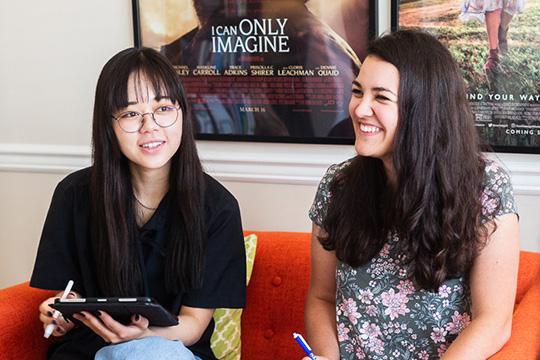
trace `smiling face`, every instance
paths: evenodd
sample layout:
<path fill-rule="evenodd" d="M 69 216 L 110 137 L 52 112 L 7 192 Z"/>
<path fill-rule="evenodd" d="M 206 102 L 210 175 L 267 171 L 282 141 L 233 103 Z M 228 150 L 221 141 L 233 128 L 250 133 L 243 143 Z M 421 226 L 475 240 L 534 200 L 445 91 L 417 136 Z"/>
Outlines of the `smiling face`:
<path fill-rule="evenodd" d="M 399 72 L 395 66 L 374 56 L 368 56 L 362 65 L 358 77 L 353 81 L 352 96 L 349 105 L 349 109 L 355 133 L 355 150 L 359 155 L 381 159 L 387 165 L 392 163 L 393 142 L 398 123 L 398 106 Z"/>
<path fill-rule="evenodd" d="M 131 74 L 129 78 L 127 91 L 128 103 L 127 107 L 119 109 L 113 115 L 118 118 L 132 116 L 134 112 L 144 114 L 143 124 L 139 131 L 127 133 L 120 126 L 119 121 L 113 120 L 113 129 L 118 141 L 121 152 L 129 159 L 131 169 L 137 171 L 148 171 L 152 170 L 169 171 L 171 158 L 179 150 L 182 134 L 182 111 L 179 105 L 167 97 L 159 96 L 153 88 L 151 82 L 146 79 L 144 75 L 138 76 Z M 167 127 L 160 127 L 153 119 L 151 113 L 168 109 L 172 107 L 179 108 L 176 122 Z"/>

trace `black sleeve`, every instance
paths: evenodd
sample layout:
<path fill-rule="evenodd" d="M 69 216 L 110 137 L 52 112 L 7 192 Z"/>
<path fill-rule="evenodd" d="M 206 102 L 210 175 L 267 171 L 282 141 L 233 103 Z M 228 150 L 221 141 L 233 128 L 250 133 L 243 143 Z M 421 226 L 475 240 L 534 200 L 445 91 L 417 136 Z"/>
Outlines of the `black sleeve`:
<path fill-rule="evenodd" d="M 55 189 L 42 232 L 37 254 L 31 279 L 30 286 L 33 287 L 54 290 L 63 290 L 70 279 L 75 281 L 73 289 L 80 292 L 79 286 L 82 285 L 81 277 L 77 260 L 74 235 L 73 220 L 74 199 L 73 188 L 63 180 Z"/>
<path fill-rule="evenodd" d="M 220 202 L 215 202 L 211 199 L 207 199 L 207 203 L 211 203 L 210 215 L 207 219 L 207 229 L 208 239 L 206 252 L 204 280 L 202 288 L 184 295 L 183 304 L 191 307 L 212 308 L 240 308 L 245 305 L 246 287 L 246 269 L 245 250 L 241 222 L 240 211 L 236 199 L 226 190 L 219 185 L 222 192 Z"/>

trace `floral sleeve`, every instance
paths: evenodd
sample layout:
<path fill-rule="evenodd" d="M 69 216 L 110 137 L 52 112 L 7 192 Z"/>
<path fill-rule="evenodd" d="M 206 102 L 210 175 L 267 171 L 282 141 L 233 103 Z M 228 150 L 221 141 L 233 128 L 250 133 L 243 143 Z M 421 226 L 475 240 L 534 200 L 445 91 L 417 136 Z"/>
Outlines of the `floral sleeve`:
<path fill-rule="evenodd" d="M 488 161 L 485 168 L 486 176 L 486 181 L 482 197 L 482 203 L 483 207 L 482 212 L 482 221 L 484 222 L 492 220 L 497 217 L 511 213 L 517 213 L 510 176 L 501 166 L 501 165 L 494 161 Z"/>
<path fill-rule="evenodd" d="M 333 180 L 337 174 L 341 172 L 343 168 L 347 166 L 350 162 L 350 160 L 337 164 L 334 164 L 330 166 L 321 180 L 319 184 L 317 192 L 314 200 L 309 212 L 309 217 L 316 225 L 321 226 L 324 218 L 326 214 L 328 206 L 331 196 L 330 189 L 330 185 Z"/>

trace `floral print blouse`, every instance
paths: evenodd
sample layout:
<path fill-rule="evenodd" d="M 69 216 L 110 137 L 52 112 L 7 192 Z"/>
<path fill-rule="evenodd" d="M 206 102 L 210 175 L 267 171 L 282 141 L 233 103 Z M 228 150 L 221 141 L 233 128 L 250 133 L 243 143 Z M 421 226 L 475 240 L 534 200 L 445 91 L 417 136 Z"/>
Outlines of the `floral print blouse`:
<path fill-rule="evenodd" d="M 397 250 L 396 245 L 399 239 L 396 235 L 390 235 L 387 242 L 376 256 L 365 265 L 355 268 L 338 261 L 336 272 L 336 310 L 337 330 L 341 359 L 436 359 L 441 357 L 451 343 L 471 320 L 469 286 L 463 277 L 446 280 L 439 288 L 437 292 L 417 289 L 409 277 L 410 266 L 402 265 L 403 257 Z M 482 197 L 484 222 L 489 220 L 485 216 L 500 203 L 496 216 L 516 212 L 512 188 L 508 174 L 494 161 L 486 161 L 486 182 Z M 332 165 L 321 181 L 314 201 L 309 213 L 311 220 L 320 227 L 325 215 L 331 195 L 329 185 L 337 173 L 350 164 L 350 160 L 340 164 Z"/>

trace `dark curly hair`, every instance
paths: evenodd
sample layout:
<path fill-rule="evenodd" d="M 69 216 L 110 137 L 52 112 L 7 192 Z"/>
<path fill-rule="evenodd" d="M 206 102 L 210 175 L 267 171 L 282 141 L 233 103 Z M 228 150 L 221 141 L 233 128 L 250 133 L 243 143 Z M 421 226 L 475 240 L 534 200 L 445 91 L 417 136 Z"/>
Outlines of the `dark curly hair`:
<path fill-rule="evenodd" d="M 481 196 L 485 179 L 485 162 L 481 154 L 478 137 L 466 97 L 464 84 L 457 65 L 448 50 L 431 35 L 418 31 L 399 31 L 374 40 L 368 49 L 368 54 L 393 64 L 399 72 L 398 126 L 393 144 L 393 162 L 397 179 L 396 187 L 387 187 L 387 178 L 381 159 L 358 156 L 330 183 L 331 199 L 322 226 L 327 233 L 319 240 L 326 250 L 335 250 L 338 259 L 354 267 L 364 265 L 379 252 L 391 233 L 399 236 L 398 249 L 411 266 L 411 278 L 419 288 L 435 290 L 448 278 L 468 275 L 474 259 L 481 248 L 488 230 L 481 220 L 482 211 Z"/>

